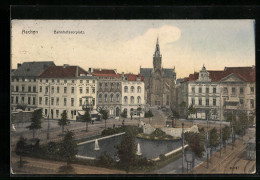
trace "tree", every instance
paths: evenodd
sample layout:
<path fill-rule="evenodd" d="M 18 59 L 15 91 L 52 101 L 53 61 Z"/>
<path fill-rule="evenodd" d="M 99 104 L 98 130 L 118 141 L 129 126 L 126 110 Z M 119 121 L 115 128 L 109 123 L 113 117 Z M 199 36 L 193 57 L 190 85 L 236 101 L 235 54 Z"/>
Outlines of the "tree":
<path fill-rule="evenodd" d="M 67 113 L 65 109 L 61 115 L 61 119 L 58 120 L 58 125 L 62 127 L 62 133 L 64 133 L 64 126 L 68 126 L 70 122 L 69 122 L 67 118 Z"/>
<path fill-rule="evenodd" d="M 209 138 L 210 152 L 212 154 L 213 149 L 217 147 L 220 143 L 220 137 L 218 133 L 217 134 L 217 130 L 214 126 L 214 128 L 210 130 Z"/>
<path fill-rule="evenodd" d="M 123 137 L 119 146 L 115 147 L 118 149 L 118 155 L 120 160 L 120 164 L 126 169 L 127 173 L 129 169 L 135 162 L 136 158 L 136 150 L 135 137 L 132 133 L 128 132 L 126 132 L 126 133 Z"/>
<path fill-rule="evenodd" d="M 184 101 L 182 101 L 179 105 L 180 108 L 182 109 L 181 114 L 183 117 L 185 114 L 186 102 Z"/>
<path fill-rule="evenodd" d="M 86 122 L 86 131 L 88 131 L 88 123 L 91 122 L 91 117 L 88 109 L 87 108 L 84 114 L 81 118 L 82 121 L 85 122 Z"/>
<path fill-rule="evenodd" d="M 107 111 L 102 109 L 103 110 L 100 110 L 101 115 L 102 113 L 102 117 L 105 121 L 105 130 L 106 128 L 106 120 L 108 119 L 108 115 Z"/>
<path fill-rule="evenodd" d="M 16 107 L 16 109 L 20 109 L 25 110 L 27 106 L 26 104 L 17 104 Z"/>
<path fill-rule="evenodd" d="M 192 103 L 188 108 L 188 116 L 191 115 L 195 114 L 196 113 L 196 109 L 194 107 Z"/>
<path fill-rule="evenodd" d="M 28 126 L 26 127 L 33 131 L 33 140 L 35 137 L 35 131 L 41 128 L 42 128 L 41 125 L 42 113 L 42 109 L 37 109 L 33 112 L 31 120 L 31 124 Z"/>
<path fill-rule="evenodd" d="M 176 119 L 180 118 L 179 117 L 179 112 L 174 110 L 175 109 L 171 109 L 172 113 L 172 126 L 173 128 L 176 123 Z M 175 122 L 174 123 L 174 121 L 175 121 Z"/>
<path fill-rule="evenodd" d="M 17 142 L 15 151 L 16 155 L 20 156 L 20 166 L 18 167 L 22 167 L 23 163 L 22 162 L 22 155 L 23 157 L 26 153 L 26 139 L 21 136 L 18 142 Z"/>
<path fill-rule="evenodd" d="M 140 115 L 142 108 L 140 107 L 138 107 L 137 110 L 139 114 L 139 122 L 140 120 Z"/>
<path fill-rule="evenodd" d="M 226 146 L 226 141 L 230 138 L 231 132 L 231 128 L 227 126 L 225 126 L 222 130 L 222 138 L 224 146 L 225 148 Z"/>
<path fill-rule="evenodd" d="M 59 155 L 61 159 L 67 162 L 67 166 L 69 166 L 72 161 L 76 158 L 76 154 L 78 153 L 77 144 L 75 140 L 74 139 L 74 133 L 71 131 L 67 130 L 67 131 L 63 139 L 60 144 L 59 149 Z"/>

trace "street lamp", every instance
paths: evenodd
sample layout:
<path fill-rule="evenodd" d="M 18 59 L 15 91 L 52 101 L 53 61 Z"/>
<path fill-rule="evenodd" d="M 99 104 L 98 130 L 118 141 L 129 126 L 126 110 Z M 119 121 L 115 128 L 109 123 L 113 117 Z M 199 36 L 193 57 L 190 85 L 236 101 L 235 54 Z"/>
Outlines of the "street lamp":
<path fill-rule="evenodd" d="M 186 150 L 185 153 L 185 159 L 187 163 L 187 172 L 189 172 L 189 164 L 190 166 L 190 172 L 192 168 L 191 166 L 192 166 L 193 159 L 194 155 L 193 157 L 193 152 L 190 150 Z"/>
<path fill-rule="evenodd" d="M 209 144 L 209 140 L 208 127 L 208 112 L 207 115 L 207 127 L 206 140 L 206 144 L 207 158 L 207 169 L 209 166 L 209 149 L 208 151 Z"/>

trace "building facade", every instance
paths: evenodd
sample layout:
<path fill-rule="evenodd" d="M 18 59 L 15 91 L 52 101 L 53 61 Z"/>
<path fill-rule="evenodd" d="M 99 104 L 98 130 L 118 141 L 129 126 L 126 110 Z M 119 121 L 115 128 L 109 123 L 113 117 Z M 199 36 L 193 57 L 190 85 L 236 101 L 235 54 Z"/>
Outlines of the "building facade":
<path fill-rule="evenodd" d="M 67 116 L 69 120 L 76 120 L 84 111 L 87 108 L 94 110 L 96 109 L 96 93 L 97 79 L 92 75 L 91 71 L 86 71 L 78 66 L 72 66 L 65 64 L 62 66 L 51 66 L 48 68 L 39 76 L 38 83 L 39 90 L 38 95 L 38 107 L 43 109 L 43 114 L 46 119 L 49 116 L 50 119 L 61 119 L 61 114 L 64 110 L 67 111 Z"/>
<path fill-rule="evenodd" d="M 38 86 L 37 79 L 40 74 L 46 69 L 50 66 L 55 66 L 54 62 L 50 61 L 45 61 L 47 62 L 25 62 L 22 64 L 18 64 L 17 69 L 12 71 L 11 74 L 11 106 L 11 110 L 14 111 L 18 109 L 24 108 L 25 111 L 31 111 L 37 108 L 38 102 Z"/>
<path fill-rule="evenodd" d="M 146 103 L 144 97 L 145 91 L 143 77 L 139 74 L 140 75 L 128 74 L 122 74 L 123 79 L 122 84 L 122 106 L 121 110 L 122 112 L 126 112 L 128 118 L 133 117 L 139 117 L 144 117 L 144 108 Z M 141 111 L 138 111 L 138 108 L 141 108 Z"/>
<path fill-rule="evenodd" d="M 140 68 L 140 74 L 144 77 L 145 89 L 145 97 L 146 101 L 149 105 L 166 106 L 170 106 L 172 103 L 174 95 L 174 88 L 176 77 L 175 68 L 171 69 L 168 69 L 162 68 L 162 56 L 160 52 L 159 42 L 157 37 L 157 41 L 155 51 L 153 57 L 153 68 Z"/>
<path fill-rule="evenodd" d="M 107 111 L 109 116 L 119 118 L 121 110 L 122 100 L 122 79 L 121 75 L 116 73 L 116 70 L 108 69 L 93 69 L 93 74 L 97 79 L 97 111 L 99 111 L 102 109 Z"/>

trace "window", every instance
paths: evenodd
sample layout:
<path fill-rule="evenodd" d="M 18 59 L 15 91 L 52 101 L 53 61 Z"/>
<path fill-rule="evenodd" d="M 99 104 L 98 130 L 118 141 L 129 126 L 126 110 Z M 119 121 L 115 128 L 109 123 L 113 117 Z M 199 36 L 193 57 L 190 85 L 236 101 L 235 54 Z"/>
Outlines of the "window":
<path fill-rule="evenodd" d="M 64 80 L 65 85 L 67 82 L 67 80 Z"/>
<path fill-rule="evenodd" d="M 58 78 L 57 83 L 60 83 L 60 80 Z"/>
<path fill-rule="evenodd" d="M 54 79 L 52 79 L 52 83 L 54 83 Z"/>
<path fill-rule="evenodd" d="M 244 94 L 244 88 L 240 88 L 240 94 Z"/>
<path fill-rule="evenodd" d="M 202 100 L 203 99 L 199 98 L 199 105 L 202 105 Z"/>
<path fill-rule="evenodd" d="M 250 99 L 250 107 L 253 108 L 254 108 L 254 99 Z"/>
<path fill-rule="evenodd" d="M 202 93 L 202 89 L 203 88 L 199 87 L 199 93 Z"/>
<path fill-rule="evenodd" d="M 110 97 L 110 102 L 113 102 L 113 94 L 111 94 Z"/>
<path fill-rule="evenodd" d="M 74 106 L 74 98 L 71 98 L 71 106 Z"/>
<path fill-rule="evenodd" d="M 54 86 L 52 86 L 51 89 L 51 93 L 54 93 Z"/>
<path fill-rule="evenodd" d="M 141 87 L 139 85 L 137 88 L 137 92 L 140 93 L 141 93 Z"/>
<path fill-rule="evenodd" d="M 31 97 L 28 97 L 28 104 L 31 104 Z"/>
<path fill-rule="evenodd" d="M 254 93 L 254 87 L 250 87 L 250 93 Z"/>
<path fill-rule="evenodd" d="M 24 102 L 24 97 L 22 97 L 22 99 L 21 100 L 23 104 Z"/>
<path fill-rule="evenodd" d="M 36 86 L 33 86 L 33 92 L 36 92 Z"/>
<path fill-rule="evenodd" d="M 72 83 L 74 83 L 74 80 L 72 80 Z"/>
<path fill-rule="evenodd" d="M 137 98 L 138 104 L 142 103 L 141 102 L 141 97 L 139 95 Z"/>
<path fill-rule="evenodd" d="M 126 85 L 124 88 L 124 92 L 127 93 L 128 91 L 128 87 Z"/>
<path fill-rule="evenodd" d="M 54 97 L 52 97 L 51 100 L 51 105 L 54 105 Z"/>
<path fill-rule="evenodd" d="M 31 92 L 31 86 L 28 86 L 28 92 Z"/>
<path fill-rule="evenodd" d="M 64 93 L 67 93 L 67 87 L 64 87 Z"/>
<path fill-rule="evenodd" d="M 214 97 L 213 102 L 213 106 L 216 106 L 216 99 Z"/>
<path fill-rule="evenodd" d="M 64 98 L 64 106 L 68 105 L 67 104 L 67 100 L 68 99 Z"/>
<path fill-rule="evenodd" d="M 92 88 L 92 93 L 95 93 L 95 88 Z"/>
<path fill-rule="evenodd" d="M 46 86 L 45 89 L 45 93 L 48 93 L 48 86 Z"/>
<path fill-rule="evenodd" d="M 195 100 L 196 99 L 192 98 L 192 105 L 195 105 Z"/>
<path fill-rule="evenodd" d="M 134 86 L 131 86 L 131 93 L 135 92 L 134 91 Z"/>
<path fill-rule="evenodd" d="M 24 92 L 25 88 L 26 87 L 22 86 L 22 92 Z"/>
<path fill-rule="evenodd" d="M 92 80 L 93 83 L 95 83 L 95 80 Z"/>
<path fill-rule="evenodd" d="M 105 98 L 105 102 L 107 102 L 107 94 L 105 94 L 104 97 Z"/>
<path fill-rule="evenodd" d="M 111 89 L 113 89 L 114 83 L 109 84 L 111 85 Z"/>
<path fill-rule="evenodd" d="M 80 89 L 80 94 L 82 94 L 82 87 L 80 87 L 80 88 L 79 91 Z"/>
<path fill-rule="evenodd" d="M 71 93 L 74 94 L 74 87 L 71 87 Z"/>
<path fill-rule="evenodd" d="M 45 108 L 45 116 L 47 116 L 48 112 L 47 108 L 46 110 Z"/>
<path fill-rule="evenodd" d="M 33 81 L 36 82 L 36 78 L 34 78 Z"/>
<path fill-rule="evenodd" d="M 42 102 L 42 97 L 39 97 L 39 103 L 41 106 Z"/>
<path fill-rule="evenodd" d="M 79 101 L 79 105 L 82 106 L 82 98 L 80 98 Z"/>
<path fill-rule="evenodd" d="M 108 83 L 105 83 L 105 88 L 107 88 L 108 87 Z"/>
<path fill-rule="evenodd" d="M 19 92 L 19 86 L 16 86 L 16 92 Z"/>
<path fill-rule="evenodd" d="M 11 104 L 13 104 L 14 98 L 15 97 L 11 96 Z"/>
<path fill-rule="evenodd" d="M 124 102 L 125 104 L 128 103 L 128 99 L 127 96 L 124 96 Z"/>
<path fill-rule="evenodd" d="M 33 97 L 33 105 L 37 104 L 36 103 L 36 97 Z"/>
<path fill-rule="evenodd" d="M 25 80 L 25 78 L 22 78 L 23 83 Z"/>
<path fill-rule="evenodd" d="M 225 86 L 223 90 L 224 94 L 227 94 L 228 92 L 228 88 L 226 87 Z"/>
<path fill-rule="evenodd" d="M 134 102 L 134 97 L 132 95 L 130 101 L 132 105 Z"/>
<path fill-rule="evenodd" d="M 18 96 L 16 96 L 16 104 L 18 104 Z"/>
<path fill-rule="evenodd" d="M 56 105 L 59 105 L 59 97 L 57 97 L 56 100 Z"/>
<path fill-rule="evenodd" d="M 89 80 L 86 80 L 87 85 L 89 82 Z"/>
<path fill-rule="evenodd" d="M 58 94 L 60 89 L 58 85 L 57 90 L 57 92 Z"/>
<path fill-rule="evenodd" d="M 90 93 L 89 92 L 89 87 L 86 87 L 86 94 Z"/>
<path fill-rule="evenodd" d="M 46 79 L 46 82 L 48 82 L 48 79 Z"/>
<path fill-rule="evenodd" d="M 234 87 L 232 87 L 232 94 L 236 94 L 236 88 Z"/>
<path fill-rule="evenodd" d="M 83 80 L 80 80 L 80 83 L 83 83 Z"/>
<path fill-rule="evenodd" d="M 244 100 L 242 99 L 240 99 L 240 105 L 244 105 Z"/>
<path fill-rule="evenodd" d="M 209 106 L 209 99 L 206 99 L 206 106 Z"/>
<path fill-rule="evenodd" d="M 42 79 L 40 79 L 40 82 L 42 82 Z"/>
<path fill-rule="evenodd" d="M 60 117 L 59 116 L 59 110 L 56 110 L 56 118 Z"/>
<path fill-rule="evenodd" d="M 117 83 L 117 84 L 116 88 L 119 89 L 120 85 L 120 83 Z"/>
<path fill-rule="evenodd" d="M 99 83 L 99 89 L 103 88 L 102 87 L 102 83 Z"/>
<path fill-rule="evenodd" d="M 216 93 L 216 87 L 213 87 L 213 93 Z"/>
<path fill-rule="evenodd" d="M 209 93 L 209 87 L 206 87 L 206 93 Z"/>
<path fill-rule="evenodd" d="M 116 97 L 116 101 L 119 102 L 119 94 L 117 94 Z"/>
<path fill-rule="evenodd" d="M 192 87 L 192 93 L 195 93 L 195 87 Z"/>
<path fill-rule="evenodd" d="M 45 97 L 45 105 L 48 105 L 48 97 Z"/>
<path fill-rule="evenodd" d="M 99 94 L 99 102 L 102 102 L 102 94 Z"/>

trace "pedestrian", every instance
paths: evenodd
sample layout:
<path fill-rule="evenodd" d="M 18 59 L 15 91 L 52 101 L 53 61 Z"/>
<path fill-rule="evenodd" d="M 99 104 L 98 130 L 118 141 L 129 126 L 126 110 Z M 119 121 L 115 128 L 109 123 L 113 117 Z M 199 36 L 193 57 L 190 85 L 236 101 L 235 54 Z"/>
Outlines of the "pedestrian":
<path fill-rule="evenodd" d="M 122 124 L 124 126 L 125 119 L 124 121 L 123 119 Z"/>
<path fill-rule="evenodd" d="M 113 124 L 113 130 L 115 128 L 115 124 Z"/>

